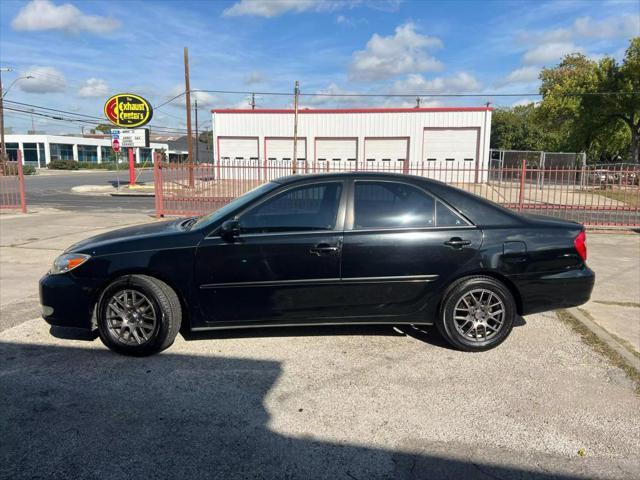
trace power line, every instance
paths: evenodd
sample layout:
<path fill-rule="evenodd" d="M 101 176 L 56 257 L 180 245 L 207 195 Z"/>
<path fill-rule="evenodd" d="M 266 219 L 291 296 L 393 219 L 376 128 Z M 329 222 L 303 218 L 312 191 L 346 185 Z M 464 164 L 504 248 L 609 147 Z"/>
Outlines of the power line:
<path fill-rule="evenodd" d="M 301 91 L 300 96 L 315 97 L 371 97 L 394 98 L 437 97 L 511 97 L 534 96 L 544 96 L 544 94 L 538 92 L 534 93 L 452 93 L 409 93 L 405 94 L 395 93 L 302 93 Z M 214 90 L 209 90 L 197 89 L 190 92 L 242 95 L 248 95 L 293 96 L 293 94 L 288 92 L 265 92 Z M 636 94 L 640 92 L 623 92 L 616 91 L 612 92 L 568 92 L 559 94 L 563 96 L 607 96 Z"/>
<path fill-rule="evenodd" d="M 65 110 L 46 107 L 27 103 L 10 100 L 5 100 L 5 102 L 25 107 L 35 108 L 49 112 L 71 115 L 81 118 L 67 118 L 64 120 L 75 121 L 85 121 L 83 122 L 92 124 L 105 122 L 104 118 Z M 166 127 L 154 125 L 148 125 L 155 130 L 185 133 L 185 129 L 170 127 Z"/>

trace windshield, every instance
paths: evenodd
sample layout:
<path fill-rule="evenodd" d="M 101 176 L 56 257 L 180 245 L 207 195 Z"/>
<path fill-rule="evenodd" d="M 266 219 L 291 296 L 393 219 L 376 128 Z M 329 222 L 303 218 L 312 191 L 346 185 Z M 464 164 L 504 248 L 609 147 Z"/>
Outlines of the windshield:
<path fill-rule="evenodd" d="M 199 228 L 210 224 L 224 217 L 230 212 L 247 204 L 264 194 L 278 187 L 277 183 L 270 182 L 261 185 L 251 190 L 215 211 L 209 214 L 199 217 L 192 227 L 193 228 Z"/>

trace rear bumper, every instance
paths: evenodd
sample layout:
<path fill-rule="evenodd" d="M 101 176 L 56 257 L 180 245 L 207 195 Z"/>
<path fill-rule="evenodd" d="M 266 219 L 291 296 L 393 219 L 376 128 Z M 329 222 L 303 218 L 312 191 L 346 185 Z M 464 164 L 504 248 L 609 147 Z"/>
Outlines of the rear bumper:
<path fill-rule="evenodd" d="M 39 292 L 43 318 L 48 323 L 55 326 L 83 328 L 92 329 L 92 317 L 95 300 L 93 290 L 87 288 L 81 284 L 69 274 L 51 275 L 47 274 L 39 281 Z"/>
<path fill-rule="evenodd" d="M 585 266 L 581 268 L 553 274 L 519 275 L 511 278 L 520 293 L 522 304 L 522 314 L 525 315 L 562 308 L 576 307 L 585 303 L 590 299 L 595 280 L 595 273 Z"/>

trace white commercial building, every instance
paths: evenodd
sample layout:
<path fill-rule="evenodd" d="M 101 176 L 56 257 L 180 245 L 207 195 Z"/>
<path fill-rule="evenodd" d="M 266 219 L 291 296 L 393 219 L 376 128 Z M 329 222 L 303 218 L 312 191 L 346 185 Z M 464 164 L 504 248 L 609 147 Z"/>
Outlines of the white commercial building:
<path fill-rule="evenodd" d="M 52 160 L 73 160 L 81 162 L 114 162 L 116 157 L 111 147 L 111 137 L 101 138 L 97 137 L 33 134 L 6 134 L 5 139 L 8 156 L 15 160 L 17 156 L 16 151 L 21 150 L 24 164 L 42 168 L 46 167 Z M 167 143 L 157 143 L 151 142 L 149 148 L 138 147 L 134 149 L 136 163 L 153 162 L 153 155 L 156 150 L 162 150 L 169 151 Z M 120 156 L 121 161 L 127 161 L 127 155 L 126 149 L 122 149 Z"/>
<path fill-rule="evenodd" d="M 445 108 L 402 108 L 342 109 L 300 109 L 298 117 L 297 144 L 297 158 L 303 171 L 304 162 L 318 166 L 336 167 L 342 170 L 370 167 L 377 170 L 414 171 L 409 166 L 421 161 L 433 170 L 460 169 L 480 171 L 488 167 L 490 142 L 491 108 L 485 107 Z M 245 110 L 217 109 L 212 111 L 215 158 L 218 162 L 228 160 L 253 160 L 258 165 L 266 165 L 275 161 L 290 161 L 293 157 L 294 110 Z"/>

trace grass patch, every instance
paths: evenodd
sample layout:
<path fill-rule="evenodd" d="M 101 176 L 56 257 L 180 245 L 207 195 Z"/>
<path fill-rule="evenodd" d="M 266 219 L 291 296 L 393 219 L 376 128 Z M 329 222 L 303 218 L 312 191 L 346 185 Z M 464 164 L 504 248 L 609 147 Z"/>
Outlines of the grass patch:
<path fill-rule="evenodd" d="M 640 207 L 640 191 L 637 189 L 631 189 L 629 190 L 618 190 L 614 191 L 600 190 L 594 190 L 593 193 L 607 198 L 625 203 L 627 206 L 636 207 Z"/>
<path fill-rule="evenodd" d="M 590 330 L 570 313 L 565 310 L 557 310 L 556 313 L 559 319 L 569 326 L 572 330 L 580 335 L 582 341 L 588 345 L 612 364 L 624 371 L 628 378 L 630 378 L 635 385 L 635 393 L 640 396 L 640 372 L 630 365 L 623 356 L 600 339 L 597 335 Z"/>

